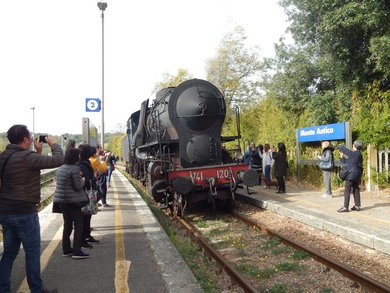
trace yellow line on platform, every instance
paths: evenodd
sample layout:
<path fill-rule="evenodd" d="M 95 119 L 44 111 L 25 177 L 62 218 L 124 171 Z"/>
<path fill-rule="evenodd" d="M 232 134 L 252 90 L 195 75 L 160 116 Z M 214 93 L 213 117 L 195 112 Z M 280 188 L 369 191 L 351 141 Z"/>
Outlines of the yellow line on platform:
<path fill-rule="evenodd" d="M 63 226 L 61 226 L 56 233 L 53 238 L 48 245 L 41 255 L 41 272 L 43 272 L 46 268 L 49 262 L 50 258 L 53 254 L 54 251 L 57 247 L 62 239 L 62 236 Z M 26 276 L 17 291 L 19 293 L 26 293 L 30 291 L 28 285 L 27 280 Z"/>
<path fill-rule="evenodd" d="M 125 256 L 125 249 L 123 233 L 122 224 L 122 215 L 120 207 L 120 201 L 117 188 L 116 190 L 115 181 L 112 181 L 112 186 L 114 191 L 115 205 L 115 227 L 116 225 L 115 234 L 116 253 L 115 276 L 115 287 L 117 293 L 126 293 L 130 292 L 128 284 L 128 275 L 131 263 L 131 261 L 126 261 Z"/>

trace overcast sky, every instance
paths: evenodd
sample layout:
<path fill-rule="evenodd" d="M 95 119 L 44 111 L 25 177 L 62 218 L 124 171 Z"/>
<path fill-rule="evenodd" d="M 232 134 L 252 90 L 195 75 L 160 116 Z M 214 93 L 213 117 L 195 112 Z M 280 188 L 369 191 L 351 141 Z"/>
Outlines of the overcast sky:
<path fill-rule="evenodd" d="M 195 1 L 177 0 L 145 0 L 141 1 L 115 0 L 107 2 L 108 6 L 105 12 L 105 133 L 124 128 L 129 115 L 139 109 L 141 101 L 151 98 L 154 84 L 162 79 L 163 73 L 176 74 L 179 68 L 187 69 L 195 78 L 206 78 L 205 62 L 215 56 L 217 47 L 223 36 L 236 25 L 244 26 L 250 46 L 259 46 L 262 50 L 262 56 L 274 56 L 274 44 L 283 34 L 287 26 L 285 13 L 275 0 L 199 0 Z M 1 99 L 0 122 L 0 132 L 5 132 L 14 124 L 25 124 L 33 131 L 33 111 L 35 115 L 35 132 L 57 135 L 67 133 L 80 134 L 82 117 L 89 117 L 96 127 L 101 126 L 101 113 L 86 113 L 85 108 L 85 98 L 101 98 L 102 71 L 102 53 L 101 46 L 102 24 L 96 0 L 69 0 L 65 1 L 51 0 L 16 0 L 12 1 L 2 1 L 0 23 L 0 95 Z"/>

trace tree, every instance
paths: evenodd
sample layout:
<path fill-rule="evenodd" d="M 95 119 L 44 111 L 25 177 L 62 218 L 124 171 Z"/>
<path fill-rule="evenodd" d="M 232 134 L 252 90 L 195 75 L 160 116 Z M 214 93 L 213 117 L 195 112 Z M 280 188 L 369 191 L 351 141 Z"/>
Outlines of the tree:
<path fill-rule="evenodd" d="M 253 101 L 260 97 L 261 89 L 261 76 L 265 68 L 264 63 L 259 60 L 259 48 L 248 48 L 245 43 L 246 39 L 245 30 L 240 26 L 238 26 L 224 36 L 219 46 L 216 57 L 208 61 L 207 68 L 207 79 L 218 87 L 225 97 L 229 107 L 235 105 L 244 105 Z"/>
<path fill-rule="evenodd" d="M 191 74 L 185 69 L 178 69 L 178 71 L 176 75 L 171 75 L 167 73 L 166 72 L 163 76 L 163 80 L 161 82 L 157 82 L 154 87 L 153 92 L 154 93 L 158 91 L 163 88 L 170 87 L 175 87 L 181 83 L 185 81 L 193 78 Z"/>
<path fill-rule="evenodd" d="M 355 87 L 359 90 L 376 80 L 389 80 L 389 71 L 388 65 L 390 61 L 389 45 L 390 29 L 390 2 L 386 0 L 366 0 L 362 1 L 348 0 L 319 0 L 315 1 L 305 0 L 281 0 L 280 2 L 291 20 L 290 30 L 298 46 L 304 47 L 311 46 L 313 50 L 313 56 L 317 60 L 327 58 L 330 62 L 333 75 L 346 85 Z"/>
<path fill-rule="evenodd" d="M 218 87 L 224 96 L 227 106 L 227 112 L 223 132 L 224 135 L 236 135 L 235 112 L 234 108 L 237 106 L 244 108 L 256 102 L 261 96 L 261 82 L 265 67 L 264 63 L 259 60 L 259 48 L 248 48 L 245 43 L 246 39 L 245 31 L 241 26 L 237 26 L 230 32 L 225 35 L 222 40 L 217 51 L 217 55 L 214 59 L 210 59 L 207 63 L 207 79 Z"/>

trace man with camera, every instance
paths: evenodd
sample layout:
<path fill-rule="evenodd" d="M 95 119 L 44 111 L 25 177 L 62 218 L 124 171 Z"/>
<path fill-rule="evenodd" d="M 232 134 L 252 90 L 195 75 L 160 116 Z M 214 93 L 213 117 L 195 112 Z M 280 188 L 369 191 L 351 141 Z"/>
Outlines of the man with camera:
<path fill-rule="evenodd" d="M 32 293 L 51 292 L 57 292 L 57 290 L 52 291 L 44 289 L 40 269 L 40 227 L 37 206 L 40 202 L 40 170 L 58 167 L 62 165 L 64 161 L 63 152 L 61 148 L 51 136 L 47 135 L 33 141 L 31 134 L 25 125 L 14 125 L 7 131 L 7 137 L 10 143 L 6 146 L 6 150 L 0 154 L 0 172 L 1 177 L 0 186 L 0 222 L 3 232 L 4 251 L 1 258 L 0 265 L 0 291 L 5 293 L 10 292 L 10 280 L 13 263 L 20 250 L 21 243 L 25 251 L 26 269 L 27 280 Z M 47 143 L 51 148 L 52 156 L 47 156 L 41 155 L 43 142 Z M 31 147 L 33 143 L 36 151 L 32 151 Z"/>

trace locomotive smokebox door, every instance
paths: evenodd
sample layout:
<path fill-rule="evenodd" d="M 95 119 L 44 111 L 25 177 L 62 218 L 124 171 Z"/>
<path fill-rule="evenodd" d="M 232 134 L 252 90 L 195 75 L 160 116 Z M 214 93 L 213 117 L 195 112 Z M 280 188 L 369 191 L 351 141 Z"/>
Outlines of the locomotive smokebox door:
<path fill-rule="evenodd" d="M 194 79 L 183 82 L 175 88 L 170 97 L 168 106 L 169 110 L 169 117 L 178 133 L 179 141 L 180 163 L 183 168 L 220 164 L 221 160 L 221 154 L 218 150 L 220 144 L 222 127 L 226 114 L 226 106 L 224 98 L 221 92 L 212 84 L 204 80 Z"/>

